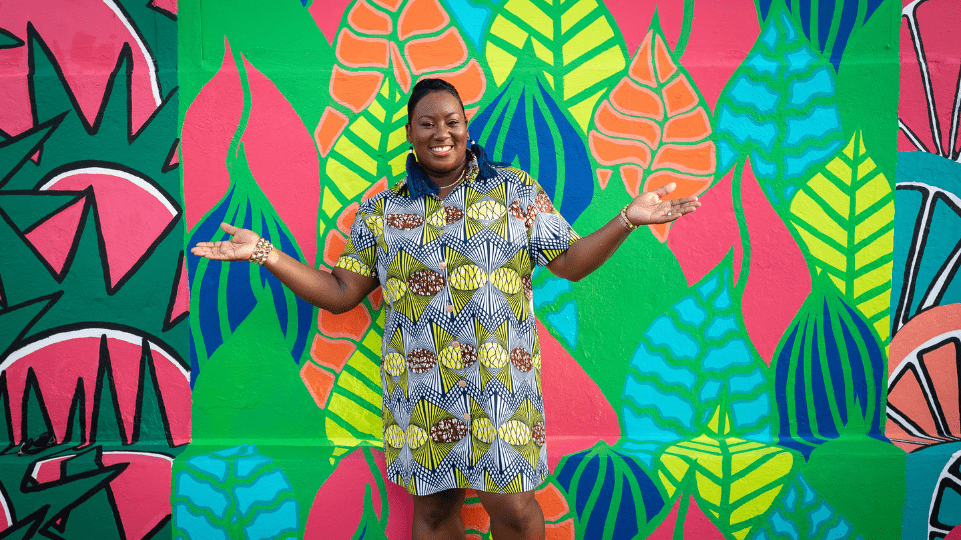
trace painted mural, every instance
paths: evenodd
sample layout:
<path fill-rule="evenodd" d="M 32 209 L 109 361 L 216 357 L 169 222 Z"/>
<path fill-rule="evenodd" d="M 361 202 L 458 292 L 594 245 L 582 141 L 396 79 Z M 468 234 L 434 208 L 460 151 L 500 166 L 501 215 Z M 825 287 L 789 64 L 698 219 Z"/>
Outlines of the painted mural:
<path fill-rule="evenodd" d="M 697 194 L 704 206 L 686 219 L 637 231 L 605 266 L 578 283 L 535 272 L 533 302 L 541 338 L 551 477 L 537 491 L 550 539 L 942 539 L 961 535 L 961 279 L 961 45 L 955 29 L 961 7 L 955 0 L 296 0 L 47 0 L 0 4 L 0 446 L 0 538 L 409 539 L 412 502 L 404 490 L 384 478 L 379 354 L 383 324 L 380 290 L 345 315 L 321 312 L 294 296 L 261 267 L 204 260 L 183 253 L 194 242 L 221 239 L 222 220 L 253 229 L 300 261 L 331 269 L 344 247 L 359 202 L 404 178 L 406 99 L 420 77 L 442 77 L 457 85 L 471 121 L 471 134 L 494 159 L 531 171 L 577 231 L 593 232 L 638 193 L 676 181 L 678 196 Z M 470 491 L 462 514 L 469 540 L 490 540 L 490 520 Z"/>
<path fill-rule="evenodd" d="M 0 5 L 0 239 L 5 255 L 0 263 L 0 482 L 0 536 L 11 538 L 78 538 L 137 539 L 171 537 L 170 477 L 174 458 L 191 439 L 191 405 L 188 322 L 189 292 L 183 254 L 183 203 L 177 152 L 177 107 L 176 8 L 174 2 L 107 2 L 5 2 Z"/>

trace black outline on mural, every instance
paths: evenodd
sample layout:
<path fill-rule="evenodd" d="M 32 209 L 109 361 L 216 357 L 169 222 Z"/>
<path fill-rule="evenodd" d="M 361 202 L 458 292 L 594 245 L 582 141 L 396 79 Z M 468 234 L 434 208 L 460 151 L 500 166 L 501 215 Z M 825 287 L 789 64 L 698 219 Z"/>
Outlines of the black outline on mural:
<path fill-rule="evenodd" d="M 935 304 L 927 308 L 920 306 L 916 313 L 910 314 L 910 307 L 914 300 L 915 292 L 913 285 L 921 266 L 930 228 L 930 211 L 938 201 L 944 202 L 961 217 L 961 209 L 952 200 L 944 195 L 945 190 L 934 186 L 903 183 L 897 183 L 895 190 L 916 191 L 922 195 L 921 211 L 915 219 L 910 246 L 917 246 L 915 250 L 909 251 L 902 277 L 902 286 L 892 322 L 892 337 L 912 319 L 919 314 L 939 306 L 947 289 L 946 287 L 933 299 Z M 961 243 L 959 241 L 938 270 L 937 276 L 943 275 L 953 257 L 961 251 Z M 960 265 L 956 265 L 946 276 L 946 282 L 950 282 L 957 275 Z M 921 298 L 927 297 L 931 293 L 936 282 L 932 282 Z M 923 231 L 929 232 L 921 237 Z"/>
<path fill-rule="evenodd" d="M 29 331 L 52 307 L 63 295 L 65 291 L 56 291 L 56 292 L 29 300 L 0 310 L 0 316 L 36 303 L 47 301 L 47 305 L 41 308 L 37 315 L 31 319 L 17 335 L 6 349 L 0 352 L 0 358 L 6 358 L 23 339 Z"/>
<path fill-rule="evenodd" d="M 17 36 L 11 32 L 1 27 L 0 28 L 0 36 L 4 36 L 14 40 L 13 44 L 4 45 L 0 45 L 0 50 L 4 49 L 15 48 L 22 46 L 26 43 Z"/>
<path fill-rule="evenodd" d="M 155 4 L 155 0 L 148 0 L 146 7 L 166 17 L 175 22 L 177 21 L 177 15 L 164 9 L 160 7 Z"/>
<path fill-rule="evenodd" d="M 178 152 L 181 139 L 178 136 L 174 141 L 169 152 L 165 158 L 163 166 L 161 168 L 161 173 L 165 174 L 180 167 L 179 159 L 175 165 L 170 165 L 173 158 Z M 176 90 L 180 88 L 179 87 L 174 89 Z"/>
<path fill-rule="evenodd" d="M 41 433 L 53 431 L 51 418 L 42 393 L 40 389 L 40 384 L 33 366 L 27 369 L 21 407 L 20 441 L 23 441 L 32 436 L 40 435 Z M 31 434 L 27 423 L 23 420 L 29 417 L 30 396 L 34 396 L 40 406 L 43 424 L 45 424 L 45 430 Z"/>
<path fill-rule="evenodd" d="M 10 400 L 7 381 L 7 375 L 4 369 L 0 373 L 0 404 L 6 403 L 8 405 L 3 408 L 2 414 L 4 415 L 6 424 L 6 433 L 2 434 L 6 436 L 9 441 L 7 446 L 0 454 L 4 454 L 14 446 L 14 438 L 12 430 L 12 409 L 9 404 Z M 3 491 L 3 484 L 0 482 L 0 491 Z"/>
<path fill-rule="evenodd" d="M 8 171 L 4 177 L 0 178 L 0 188 L 2 188 L 22 167 L 32 156 L 40 151 L 46 141 L 59 126 L 62 121 L 69 113 L 69 111 L 60 114 L 47 121 L 32 128 L 12 138 L 0 142 L 0 150 L 10 145 L 12 145 L 43 130 L 49 130 L 43 134 L 35 145 L 24 154 L 23 158 L 19 161 Z"/>
<path fill-rule="evenodd" d="M 122 415 L 120 411 L 120 406 L 116 383 L 113 374 L 113 368 L 107 343 L 107 335 L 100 335 L 99 360 L 95 386 L 94 401 L 91 413 L 91 430 L 90 441 L 98 443 L 106 442 L 100 440 L 99 425 L 101 421 L 100 414 L 107 411 L 102 404 L 105 391 L 110 391 L 112 416 L 107 421 L 114 420 L 111 424 L 116 423 L 118 431 L 118 439 L 124 444 L 128 439 Z M 110 385 L 105 388 L 104 384 Z"/>
<path fill-rule="evenodd" d="M 138 329 L 123 325 L 108 323 L 79 323 L 50 329 L 31 336 L 29 341 L 16 343 L 0 356 L 0 396 L 7 389 L 5 363 L 11 353 L 25 346 L 59 334 L 79 330 L 115 330 L 139 337 L 142 341 L 142 350 L 149 352 L 151 344 L 157 346 L 186 372 L 189 385 L 190 366 L 167 343 L 153 335 Z M 107 379 L 111 385 L 114 415 L 119 419 L 118 423 L 122 446 L 128 446 L 136 442 L 132 436 L 128 444 L 118 402 L 118 397 L 112 371 L 105 373 L 106 365 L 110 359 L 106 349 L 105 335 L 101 334 L 101 348 L 94 388 L 94 402 L 90 420 L 91 432 L 86 440 L 88 444 L 98 443 L 96 431 L 104 380 Z M 140 416 L 146 372 L 142 369 L 144 361 L 151 370 L 152 386 L 156 397 L 164 433 L 168 446 L 175 448 L 167 408 L 167 398 L 161 391 L 152 353 L 148 363 L 142 352 L 141 357 L 141 367 L 138 374 L 138 392 L 133 427 L 137 440 L 140 436 Z M 74 421 L 74 403 L 78 398 L 75 390 L 72 400 L 66 428 L 71 431 Z M 21 410 L 21 418 L 25 418 L 25 408 L 28 402 L 28 395 L 25 390 Z M 45 415 L 45 420 L 50 426 L 49 415 L 41 397 L 40 403 Z M 23 433 L 26 424 L 22 422 L 21 431 Z M 10 419 L 8 417 L 8 426 L 12 426 Z M 85 429 L 81 421 L 81 430 Z M 8 404 L 12 411 L 13 404 Z"/>
<path fill-rule="evenodd" d="M 925 432 L 924 428 L 895 406 L 888 402 L 887 408 L 897 413 L 897 418 L 887 414 L 889 420 L 895 423 L 917 438 L 929 438 L 932 444 L 961 440 L 961 434 L 952 434 L 948 432 L 948 422 L 943 412 L 935 387 L 931 384 L 933 380 L 924 360 L 925 354 L 943 347 L 945 343 L 952 343 L 955 348 L 955 365 L 961 375 L 961 340 L 955 337 L 951 337 L 935 345 L 918 350 L 917 361 L 907 361 L 904 369 L 899 369 L 897 374 L 888 387 L 889 391 L 899 383 L 906 373 L 911 372 L 922 387 L 929 389 L 937 408 L 932 408 L 932 400 L 926 399 L 925 404 L 934 421 L 937 432 L 936 436 Z M 919 446 L 916 450 L 929 446 L 913 441 L 905 441 Z"/>
<path fill-rule="evenodd" d="M 100 167 L 126 173 L 146 182 L 152 187 L 159 191 L 175 209 L 176 214 L 167 225 L 126 273 L 119 278 L 115 286 L 110 286 L 110 271 L 105 242 L 103 237 L 98 206 L 95 194 L 90 186 L 81 191 L 56 191 L 51 193 L 65 194 L 76 193 L 84 193 L 90 190 L 88 201 L 92 201 L 94 221 L 97 232 L 97 238 L 102 264 L 105 288 L 108 295 L 113 295 L 127 283 L 140 269 L 153 254 L 156 249 L 181 222 L 183 214 L 182 207 L 176 200 L 172 199 L 166 189 L 150 177 L 139 170 L 118 163 L 96 160 L 82 160 L 63 165 L 53 169 L 43 176 L 36 185 L 37 189 L 53 178 L 63 173 L 90 167 Z M 69 257 L 73 256 L 76 248 L 72 247 Z M 34 194 L 44 193 L 41 191 L 28 192 Z"/>
<path fill-rule="evenodd" d="M 104 478 L 80 497 L 68 504 L 62 509 L 48 519 L 42 521 L 42 528 L 46 529 L 62 518 L 67 518 L 72 510 L 79 506 L 100 491 L 109 487 L 110 483 L 128 467 L 130 463 L 119 463 L 104 467 L 102 460 L 103 450 L 101 444 L 69 456 L 59 462 L 61 478 L 49 482 L 29 484 L 32 479 L 32 471 L 40 461 L 32 463 L 21 481 L 20 489 L 23 494 L 39 491 L 68 484 L 74 481 L 108 473 Z M 68 476 L 66 469 L 67 462 L 89 452 L 96 452 L 95 462 L 99 468 Z M 111 509 L 115 519 L 119 521 L 118 511 L 114 502 L 111 498 Z M 44 509 L 49 511 L 50 505 L 45 505 Z M 52 538 L 47 533 L 41 533 L 45 536 Z"/>
<path fill-rule="evenodd" d="M 166 332 L 175 327 L 188 317 L 190 311 L 188 305 L 188 309 L 172 320 L 171 317 L 177 299 L 180 280 L 186 277 L 181 275 L 185 273 L 185 252 L 181 251 L 178 258 L 177 265 L 171 289 L 170 297 L 165 311 L 162 332 Z"/>
<path fill-rule="evenodd" d="M 91 204 L 92 197 L 86 197 L 92 194 L 92 189 L 88 188 L 79 192 L 65 192 L 10 191 L 0 193 L 2 195 L 54 196 L 60 197 L 75 196 L 39 221 L 21 231 L 7 214 L 0 209 L 0 216 L 20 239 L 34 254 L 36 258 L 43 265 L 58 284 L 62 284 L 75 258 Z M 65 258 L 64 263 L 59 272 L 53 267 L 26 236 L 37 227 L 51 219 L 70 206 L 75 205 L 80 199 L 84 199 L 83 207 L 78 223 L 77 232 L 71 241 L 71 245 Z"/>
<path fill-rule="evenodd" d="M 138 45 L 142 47 L 145 53 L 145 59 L 149 65 L 147 69 L 153 71 L 158 94 L 161 98 L 161 104 L 155 104 L 158 109 L 163 101 L 163 91 L 160 85 L 159 68 L 156 56 L 150 47 L 149 42 L 139 29 L 130 13 L 124 8 L 122 0 L 104 0 L 105 5 L 109 1 L 112 5 L 116 6 L 121 13 L 129 27 L 137 37 Z M 125 45 L 129 47 L 130 43 L 125 41 Z M 131 73 L 133 63 L 131 60 Z"/>

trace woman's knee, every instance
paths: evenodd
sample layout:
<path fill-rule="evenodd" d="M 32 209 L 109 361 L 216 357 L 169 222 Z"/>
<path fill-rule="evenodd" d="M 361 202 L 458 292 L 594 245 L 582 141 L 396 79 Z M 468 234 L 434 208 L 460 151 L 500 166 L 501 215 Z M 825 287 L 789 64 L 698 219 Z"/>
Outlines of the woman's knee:
<path fill-rule="evenodd" d="M 543 513 L 534 495 L 534 491 L 515 494 L 484 494 L 481 499 L 492 521 L 509 530 L 519 532 L 525 532 L 543 526 Z"/>
<path fill-rule="evenodd" d="M 459 489 L 453 489 L 429 495 L 414 497 L 414 511 L 415 519 L 419 519 L 431 528 L 437 528 L 451 519 L 459 517 L 465 494 L 465 490 Z"/>

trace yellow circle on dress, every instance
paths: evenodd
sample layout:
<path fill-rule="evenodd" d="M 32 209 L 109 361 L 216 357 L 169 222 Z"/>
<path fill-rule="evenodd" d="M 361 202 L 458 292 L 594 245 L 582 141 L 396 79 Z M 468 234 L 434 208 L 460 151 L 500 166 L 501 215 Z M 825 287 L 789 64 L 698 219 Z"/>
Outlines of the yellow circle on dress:
<path fill-rule="evenodd" d="M 439 358 L 442 365 L 450 369 L 462 369 L 464 366 L 460 346 L 449 345 L 440 351 Z"/>
<path fill-rule="evenodd" d="M 471 423 L 471 432 L 473 436 L 484 443 L 489 444 L 493 442 L 496 436 L 496 431 L 490 419 L 485 417 L 475 418 Z"/>
<path fill-rule="evenodd" d="M 502 204 L 494 200 L 488 199 L 474 204 L 467 209 L 467 216 L 473 219 L 490 221 L 498 218 L 505 213 L 506 207 Z"/>
<path fill-rule="evenodd" d="M 504 440 L 510 444 L 516 446 L 520 446 L 528 443 L 531 439 L 531 429 L 525 424 L 518 420 L 511 420 L 502 425 L 498 430 L 498 435 Z"/>
<path fill-rule="evenodd" d="M 482 345 L 480 351 L 479 355 L 481 363 L 486 367 L 490 369 L 499 369 L 505 366 L 509 361 L 509 356 L 507 351 L 499 344 L 495 342 L 487 342 Z"/>
<path fill-rule="evenodd" d="M 495 287 L 507 294 L 516 294 L 520 292 L 522 288 L 522 282 L 520 277 L 515 270 L 502 267 L 491 273 L 490 280 Z"/>
<path fill-rule="evenodd" d="M 451 272 L 449 278 L 449 282 L 452 287 L 459 290 L 474 290 L 479 288 L 487 282 L 488 277 L 485 271 L 476 265 L 469 264 L 469 265 L 460 266 Z"/>
<path fill-rule="evenodd" d="M 385 297 L 388 303 L 393 303 L 407 292 L 407 284 L 402 280 L 393 277 L 388 279 L 384 289 Z"/>
<path fill-rule="evenodd" d="M 390 447 L 399 449 L 404 446 L 406 438 L 403 430 L 396 424 L 392 424 L 385 429 L 385 440 Z"/>
<path fill-rule="evenodd" d="M 407 366 L 406 358 L 401 354 L 396 352 L 390 352 L 385 358 L 383 363 L 385 371 L 392 376 L 397 377 L 403 374 Z"/>
<path fill-rule="evenodd" d="M 428 435 L 424 429 L 416 425 L 413 424 L 409 425 L 406 438 L 408 446 L 412 449 L 416 449 L 422 446 L 427 441 Z"/>

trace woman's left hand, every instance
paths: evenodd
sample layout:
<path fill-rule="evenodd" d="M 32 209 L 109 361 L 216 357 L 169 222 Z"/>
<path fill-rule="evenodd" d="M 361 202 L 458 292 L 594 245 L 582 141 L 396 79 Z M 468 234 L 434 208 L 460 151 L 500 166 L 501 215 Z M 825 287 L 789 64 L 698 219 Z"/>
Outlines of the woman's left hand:
<path fill-rule="evenodd" d="M 672 200 L 661 200 L 676 188 L 676 183 L 670 183 L 658 189 L 640 194 L 631 202 L 626 211 L 628 220 L 635 225 L 645 225 L 667 223 L 696 210 L 701 204 L 695 196 Z"/>

